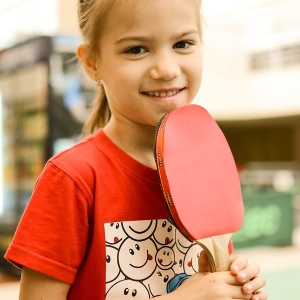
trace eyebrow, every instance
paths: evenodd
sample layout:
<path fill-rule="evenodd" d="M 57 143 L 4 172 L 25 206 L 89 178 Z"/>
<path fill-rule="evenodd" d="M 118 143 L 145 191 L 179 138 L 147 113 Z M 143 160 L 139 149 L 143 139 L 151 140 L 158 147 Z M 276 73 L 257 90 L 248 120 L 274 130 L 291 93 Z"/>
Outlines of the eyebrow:
<path fill-rule="evenodd" d="M 128 42 L 148 42 L 152 39 L 151 38 L 144 36 L 126 36 L 116 40 L 115 44 L 122 44 Z M 172 35 L 172 39 L 180 39 L 186 36 L 195 34 L 199 35 L 199 31 L 194 29 L 192 30 L 186 31 L 182 33 L 178 34 L 175 34 L 173 37 Z"/>
<path fill-rule="evenodd" d="M 118 44 L 122 44 L 128 42 L 146 42 L 150 40 L 148 37 L 142 36 L 126 36 L 122 38 L 117 40 L 115 43 Z"/>

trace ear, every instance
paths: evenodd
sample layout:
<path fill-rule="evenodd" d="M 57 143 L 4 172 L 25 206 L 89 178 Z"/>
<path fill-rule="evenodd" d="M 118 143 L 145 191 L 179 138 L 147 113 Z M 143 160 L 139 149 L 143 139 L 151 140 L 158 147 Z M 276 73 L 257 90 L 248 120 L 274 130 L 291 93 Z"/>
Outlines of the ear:
<path fill-rule="evenodd" d="M 89 76 L 92 80 L 95 80 L 98 75 L 97 70 L 96 58 L 95 57 L 91 52 L 87 44 L 82 44 L 78 46 L 77 51 L 77 55 L 82 65 Z"/>

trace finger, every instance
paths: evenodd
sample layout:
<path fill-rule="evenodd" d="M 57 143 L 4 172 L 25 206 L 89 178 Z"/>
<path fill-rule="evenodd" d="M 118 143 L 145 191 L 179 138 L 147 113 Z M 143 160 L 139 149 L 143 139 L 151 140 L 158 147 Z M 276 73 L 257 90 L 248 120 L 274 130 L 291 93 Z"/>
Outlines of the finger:
<path fill-rule="evenodd" d="M 210 269 L 208 257 L 205 251 L 202 251 L 200 254 L 200 256 L 198 260 L 198 272 L 210 272 Z"/>
<path fill-rule="evenodd" d="M 227 291 L 229 295 L 231 295 L 230 299 L 241 299 L 246 300 L 244 299 L 250 300 L 253 296 L 252 294 L 246 295 L 243 292 L 240 286 L 235 286 L 231 285 L 231 286 L 227 288 Z M 223 295 L 221 294 L 220 296 L 224 296 L 224 292 Z M 221 297 L 220 297 L 220 299 L 224 299 Z"/>
<path fill-rule="evenodd" d="M 244 283 L 256 277 L 260 272 L 260 267 L 256 264 L 252 263 L 254 264 L 250 264 L 246 267 L 240 272 L 237 273 L 237 279 L 240 283 Z"/>
<path fill-rule="evenodd" d="M 268 294 L 264 291 L 257 291 L 251 298 L 251 300 L 266 300 L 268 298 Z"/>
<path fill-rule="evenodd" d="M 239 271 L 243 270 L 247 265 L 248 264 L 248 260 L 245 256 L 241 255 L 238 255 L 238 256 L 231 258 L 231 262 L 230 271 L 233 273 L 231 274 L 237 275 Z"/>
<path fill-rule="evenodd" d="M 249 294 L 256 293 L 257 295 L 257 290 L 258 290 L 265 286 L 266 282 L 265 278 L 261 276 L 258 276 L 256 277 L 250 281 L 243 285 L 242 289 L 245 294 Z"/>
<path fill-rule="evenodd" d="M 239 282 L 238 281 L 235 275 L 233 275 L 230 271 L 226 271 L 224 272 L 218 272 L 210 273 L 214 275 L 214 281 L 217 282 L 223 282 L 227 284 L 229 286 L 231 286 L 235 288 L 238 287 L 239 290 L 242 294 L 242 286 L 244 285 Z M 245 295 L 244 292 L 243 294 Z"/>

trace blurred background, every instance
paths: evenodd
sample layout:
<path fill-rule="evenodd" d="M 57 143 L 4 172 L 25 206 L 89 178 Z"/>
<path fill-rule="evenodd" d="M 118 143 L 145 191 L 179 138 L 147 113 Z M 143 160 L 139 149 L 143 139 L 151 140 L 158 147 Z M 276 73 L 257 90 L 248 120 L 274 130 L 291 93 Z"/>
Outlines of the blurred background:
<path fill-rule="evenodd" d="M 270 300 L 300 300 L 300 292 L 298 288 L 300 273 L 300 0 L 203 0 L 204 32 L 203 44 L 204 68 L 202 87 L 194 102 L 204 106 L 215 118 L 228 139 L 240 173 L 245 209 L 245 220 L 242 228 L 233 238 L 237 254 L 246 254 L 251 261 L 259 262 L 268 283 L 266 287 Z M 29 199 L 33 185 L 46 160 L 57 152 L 74 144 L 81 138 L 80 132 L 93 96 L 94 86 L 78 66 L 75 54 L 76 48 L 81 40 L 77 25 L 76 0 L 1 0 L 0 5 L 0 299 L 17 299 L 20 271 L 7 263 L 2 257 L 10 242 L 20 217 Z"/>

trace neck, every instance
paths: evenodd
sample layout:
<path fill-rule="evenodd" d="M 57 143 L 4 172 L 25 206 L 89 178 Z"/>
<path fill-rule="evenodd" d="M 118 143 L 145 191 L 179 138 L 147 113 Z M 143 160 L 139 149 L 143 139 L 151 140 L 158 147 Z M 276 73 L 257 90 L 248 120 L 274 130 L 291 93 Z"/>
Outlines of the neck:
<path fill-rule="evenodd" d="M 156 165 L 153 152 L 155 139 L 155 127 L 151 126 L 143 125 L 139 124 L 139 125 L 127 123 L 120 124 L 112 118 L 107 125 L 103 129 L 105 133 L 111 140 L 115 144 L 126 153 L 133 158 L 143 164 L 151 168 L 156 169 Z"/>

